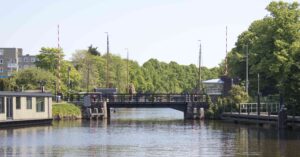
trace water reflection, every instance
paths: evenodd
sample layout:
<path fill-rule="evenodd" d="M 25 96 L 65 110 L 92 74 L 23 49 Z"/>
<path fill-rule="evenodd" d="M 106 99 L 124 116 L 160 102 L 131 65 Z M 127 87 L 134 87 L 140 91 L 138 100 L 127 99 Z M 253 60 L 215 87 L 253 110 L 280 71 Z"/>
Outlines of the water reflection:
<path fill-rule="evenodd" d="M 299 131 L 292 131 L 288 130 L 279 132 L 274 127 L 267 127 L 240 125 L 215 121 L 188 121 L 183 120 L 180 113 L 167 110 L 132 110 L 124 110 L 115 112 L 109 122 L 100 120 L 96 121 L 89 121 L 85 120 L 75 121 L 66 121 L 54 122 L 52 126 L 30 127 L 24 128 L 4 129 L 0 130 L 0 156 L 8 157 L 9 156 L 64 156 L 68 157 L 79 156 L 182 156 L 276 156 L 298 156 L 299 152 L 300 136 Z"/>

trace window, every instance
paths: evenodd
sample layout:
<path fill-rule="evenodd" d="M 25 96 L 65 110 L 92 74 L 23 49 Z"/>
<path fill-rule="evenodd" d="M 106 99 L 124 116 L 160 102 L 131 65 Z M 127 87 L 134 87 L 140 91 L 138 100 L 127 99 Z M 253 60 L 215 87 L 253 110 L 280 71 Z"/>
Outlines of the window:
<path fill-rule="evenodd" d="M 0 97 L 0 113 L 4 113 L 5 111 L 4 98 L 2 97 Z"/>
<path fill-rule="evenodd" d="M 0 67 L 0 73 L 3 73 L 4 71 L 2 67 Z"/>
<path fill-rule="evenodd" d="M 20 97 L 16 97 L 16 109 L 21 109 L 21 102 Z"/>
<path fill-rule="evenodd" d="M 26 97 L 27 107 L 27 109 L 32 109 L 32 97 Z"/>
<path fill-rule="evenodd" d="M 0 64 L 3 64 L 3 59 L 0 59 Z"/>
<path fill-rule="evenodd" d="M 31 62 L 35 62 L 35 58 L 33 56 L 31 59 Z"/>
<path fill-rule="evenodd" d="M 36 111 L 39 112 L 44 112 L 45 110 L 45 108 L 44 97 L 37 97 L 36 100 Z"/>
<path fill-rule="evenodd" d="M 0 49 L 0 55 L 3 55 L 4 51 L 3 49 Z"/>
<path fill-rule="evenodd" d="M 27 62 L 27 57 L 24 57 L 24 62 Z"/>

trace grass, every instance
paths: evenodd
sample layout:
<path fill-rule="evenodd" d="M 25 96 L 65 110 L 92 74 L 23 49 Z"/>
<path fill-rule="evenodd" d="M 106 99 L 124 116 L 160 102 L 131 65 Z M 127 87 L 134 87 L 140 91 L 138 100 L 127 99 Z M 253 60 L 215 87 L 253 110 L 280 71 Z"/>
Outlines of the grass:
<path fill-rule="evenodd" d="M 81 111 L 79 107 L 73 104 L 65 102 L 61 102 L 63 103 L 53 103 L 52 108 L 52 113 L 53 117 L 58 116 L 61 118 L 68 117 L 80 117 L 81 115 Z"/>

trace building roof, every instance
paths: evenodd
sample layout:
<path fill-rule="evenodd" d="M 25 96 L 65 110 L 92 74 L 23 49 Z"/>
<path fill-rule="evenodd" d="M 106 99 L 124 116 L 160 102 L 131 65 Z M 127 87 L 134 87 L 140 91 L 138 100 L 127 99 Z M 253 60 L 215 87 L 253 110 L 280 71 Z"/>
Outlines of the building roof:
<path fill-rule="evenodd" d="M 0 96 L 29 96 L 44 97 L 52 97 L 52 93 L 47 92 L 41 93 L 43 92 L 22 92 L 6 91 L 0 91 Z"/>
<path fill-rule="evenodd" d="M 222 80 L 218 78 L 219 79 L 215 79 L 207 80 L 203 81 L 204 84 L 222 84 L 225 82 L 223 81 Z"/>

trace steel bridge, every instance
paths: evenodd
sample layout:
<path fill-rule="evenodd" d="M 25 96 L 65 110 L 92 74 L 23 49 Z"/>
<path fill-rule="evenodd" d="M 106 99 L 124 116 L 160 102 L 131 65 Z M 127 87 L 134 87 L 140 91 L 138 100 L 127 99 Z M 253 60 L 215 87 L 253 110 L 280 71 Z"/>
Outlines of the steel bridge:
<path fill-rule="evenodd" d="M 104 94 L 93 92 L 95 93 L 86 93 L 82 94 L 72 95 L 70 101 L 77 103 L 83 102 L 84 106 L 89 106 L 92 108 L 96 108 L 104 102 L 106 102 L 106 108 L 109 114 L 110 108 L 169 108 L 184 112 L 185 119 L 186 118 L 193 116 L 199 112 L 200 108 L 207 109 L 209 108 L 208 101 L 208 96 L 205 94 L 152 94 L 148 93 L 132 94 Z"/>

